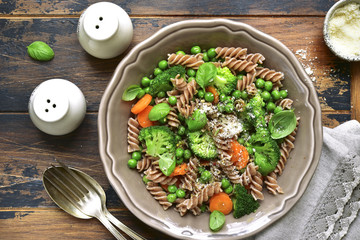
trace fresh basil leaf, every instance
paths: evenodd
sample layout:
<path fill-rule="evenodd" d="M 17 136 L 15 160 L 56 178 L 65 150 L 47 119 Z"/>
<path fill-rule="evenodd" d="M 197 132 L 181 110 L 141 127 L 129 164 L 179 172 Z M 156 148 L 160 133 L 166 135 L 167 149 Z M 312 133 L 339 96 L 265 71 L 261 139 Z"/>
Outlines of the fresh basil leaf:
<path fill-rule="evenodd" d="M 141 90 L 141 87 L 137 85 L 130 85 L 124 92 L 122 96 L 122 100 L 127 101 L 131 101 L 135 99 L 137 95 Z"/>
<path fill-rule="evenodd" d="M 225 223 L 225 215 L 221 212 L 217 210 L 215 210 L 210 214 L 209 225 L 210 229 L 215 232 L 221 230 Z"/>
<path fill-rule="evenodd" d="M 214 64 L 210 63 L 205 63 L 201 65 L 197 71 L 196 76 L 196 81 L 199 85 L 199 86 L 205 90 L 205 87 L 207 87 L 215 77 L 217 73 L 217 70 Z"/>
<path fill-rule="evenodd" d="M 161 155 L 160 154 L 159 165 L 160 169 L 163 173 L 164 175 L 169 176 L 174 170 L 176 166 L 176 161 L 174 155 L 174 154 L 169 153 L 165 153 Z"/>
<path fill-rule="evenodd" d="M 45 42 L 40 41 L 36 41 L 27 46 L 27 51 L 30 57 L 36 60 L 41 61 L 48 61 L 54 58 L 54 52 L 51 47 L 46 44 Z"/>
<path fill-rule="evenodd" d="M 296 117 L 293 111 L 287 110 L 286 111 L 282 111 L 277 113 L 273 116 L 269 122 L 269 130 L 273 139 L 279 139 L 287 136 L 291 133 L 293 132 L 296 127 L 297 122 Z"/>
<path fill-rule="evenodd" d="M 185 120 L 188 127 L 188 130 L 191 132 L 199 130 L 203 128 L 206 124 L 208 120 L 205 113 L 200 111 L 201 110 L 195 110 L 193 114 L 187 119 Z"/>
<path fill-rule="evenodd" d="M 160 103 L 154 106 L 149 113 L 148 117 L 150 121 L 157 121 L 167 116 L 171 109 L 169 105 L 168 104 L 164 102 L 165 103 Z"/>

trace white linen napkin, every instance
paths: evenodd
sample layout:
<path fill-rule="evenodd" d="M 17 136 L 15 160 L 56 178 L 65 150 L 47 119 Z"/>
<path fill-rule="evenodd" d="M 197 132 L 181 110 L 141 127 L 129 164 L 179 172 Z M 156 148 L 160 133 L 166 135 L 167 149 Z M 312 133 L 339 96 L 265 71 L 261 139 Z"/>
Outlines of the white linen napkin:
<path fill-rule="evenodd" d="M 359 214 L 360 200 L 360 124 L 356 120 L 351 120 L 333 129 L 324 127 L 324 142 L 321 157 L 317 168 L 307 189 L 301 198 L 287 214 L 272 225 L 250 239 L 262 240 L 277 239 L 350 239 L 360 239 L 360 219 Z"/>

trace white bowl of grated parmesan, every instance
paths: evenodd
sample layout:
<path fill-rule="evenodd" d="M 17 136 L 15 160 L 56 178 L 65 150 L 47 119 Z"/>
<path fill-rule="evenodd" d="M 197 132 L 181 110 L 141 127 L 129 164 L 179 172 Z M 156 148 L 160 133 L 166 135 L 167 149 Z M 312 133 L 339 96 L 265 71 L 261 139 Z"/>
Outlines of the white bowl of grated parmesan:
<path fill-rule="evenodd" d="M 350 61 L 360 61 L 360 0 L 341 0 L 335 4 L 331 7 L 326 15 L 323 28 L 324 38 L 325 42 L 331 51 L 337 56 L 345 60 Z"/>

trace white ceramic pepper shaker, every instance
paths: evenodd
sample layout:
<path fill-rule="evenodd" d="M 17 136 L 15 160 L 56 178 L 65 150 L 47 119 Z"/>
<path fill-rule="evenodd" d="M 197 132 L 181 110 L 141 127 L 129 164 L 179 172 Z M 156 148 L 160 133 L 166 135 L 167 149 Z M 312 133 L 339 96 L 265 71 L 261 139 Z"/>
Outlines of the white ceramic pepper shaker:
<path fill-rule="evenodd" d="M 102 59 L 114 58 L 124 52 L 129 46 L 133 36 L 133 28 L 131 20 L 127 13 L 119 6 L 113 3 L 107 2 L 99 2 L 88 7 L 82 14 L 79 19 L 77 30 L 79 42 L 86 52 L 95 57 Z"/>
<path fill-rule="evenodd" d="M 70 133 L 78 127 L 84 119 L 86 111 L 86 103 L 84 95 L 76 85 L 67 80 L 61 79 L 52 79 L 43 82 L 35 88 L 30 97 L 28 108 L 29 108 L 29 114 L 32 121 L 37 128 L 46 133 L 52 135 L 64 135 Z"/>

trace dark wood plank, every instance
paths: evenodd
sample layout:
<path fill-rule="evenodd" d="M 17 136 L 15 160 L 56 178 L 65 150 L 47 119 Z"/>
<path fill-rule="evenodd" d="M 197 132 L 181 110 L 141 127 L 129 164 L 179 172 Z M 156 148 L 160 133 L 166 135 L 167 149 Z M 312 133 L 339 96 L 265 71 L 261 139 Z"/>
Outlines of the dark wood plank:
<path fill-rule="evenodd" d="M 57 239 L 61 240 L 84 239 L 97 239 L 112 240 L 114 238 L 99 221 L 93 218 L 88 220 L 78 219 L 70 215 L 59 209 L 34 209 L 31 208 L 23 210 L 17 210 L 17 209 L 0 212 L 0 233 L 1 239 L 6 240 L 36 239 L 40 240 Z M 156 230 L 151 228 L 139 220 L 128 211 L 116 211 L 109 209 L 112 214 L 125 224 L 149 240 L 162 239 L 174 239 Z"/>
<path fill-rule="evenodd" d="M 274 1 L 270 2 L 266 0 L 248 1 L 224 1 L 210 0 L 205 2 L 189 0 L 180 1 L 176 0 L 170 0 L 166 1 L 158 0 L 151 1 L 151 0 L 144 1 L 140 0 L 126 0 L 124 1 L 116 0 L 112 2 L 119 5 L 129 14 L 133 16 L 154 15 L 158 16 L 175 15 L 188 15 L 192 16 L 201 15 L 209 16 L 220 15 L 286 15 L 325 15 L 326 11 L 337 1 L 333 0 L 323 0 L 313 1 L 309 0 L 301 1 Z M 56 14 L 57 15 L 79 15 L 85 9 L 92 4 L 99 1 L 92 0 L 88 1 L 65 0 L 63 1 L 52 1 L 20 0 L 18 1 L 3 1 L 0 5 L 0 13 L 4 14 L 19 15 L 39 14 L 44 15 Z"/>
<path fill-rule="evenodd" d="M 113 72 L 122 56 L 108 60 L 102 60 L 89 56 L 81 47 L 77 40 L 76 31 L 77 18 L 61 18 L 57 19 L 14 19 L 10 20 L 0 19 L 0 63 L 0 73 L 0 112 L 27 112 L 27 104 L 31 93 L 35 87 L 43 81 L 53 78 L 63 78 L 74 82 L 84 93 L 88 104 L 87 108 L 89 112 L 97 112 L 102 94 Z M 279 18 L 265 17 L 260 20 L 255 18 L 235 18 L 234 20 L 247 23 L 273 36 L 281 41 L 292 50 L 309 73 L 318 92 L 323 111 L 350 110 L 350 67 L 349 63 L 341 61 L 332 54 L 323 42 L 322 29 L 323 19 L 318 17 L 300 18 Z M 130 48 L 150 36 L 161 28 L 175 22 L 189 18 L 132 18 L 134 29 L 134 37 Z M 28 58 L 25 47 L 35 40 L 41 40 L 47 42 L 55 50 L 55 58 L 49 62 L 38 62 Z"/>

